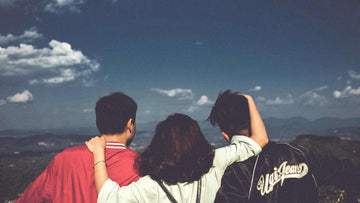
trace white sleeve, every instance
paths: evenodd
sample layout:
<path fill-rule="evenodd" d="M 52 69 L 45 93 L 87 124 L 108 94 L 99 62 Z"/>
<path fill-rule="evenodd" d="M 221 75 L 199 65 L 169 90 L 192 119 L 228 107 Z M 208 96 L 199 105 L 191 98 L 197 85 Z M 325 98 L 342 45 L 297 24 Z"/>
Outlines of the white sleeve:
<path fill-rule="evenodd" d="M 107 179 L 107 180 L 102 187 L 98 195 L 97 202 L 100 203 L 112 203 L 127 202 L 131 203 L 132 202 L 143 202 L 143 200 L 141 196 L 135 186 L 136 182 L 134 182 L 130 185 L 121 187 L 115 182 L 110 179 Z"/>
<path fill-rule="evenodd" d="M 230 145 L 215 150 L 215 154 L 214 158 L 213 165 L 214 166 L 221 168 L 225 170 L 227 166 L 228 166 L 235 162 L 239 161 L 243 161 L 249 158 L 258 154 L 262 151 L 261 147 L 253 140 L 251 138 L 244 136 L 239 136 L 237 135 L 232 137 Z"/>

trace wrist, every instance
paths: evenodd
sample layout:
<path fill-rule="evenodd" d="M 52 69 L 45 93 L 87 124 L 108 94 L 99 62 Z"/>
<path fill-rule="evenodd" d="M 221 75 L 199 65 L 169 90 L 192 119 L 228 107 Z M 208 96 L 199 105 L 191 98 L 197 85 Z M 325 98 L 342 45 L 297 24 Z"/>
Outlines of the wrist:
<path fill-rule="evenodd" d="M 105 157 L 104 153 L 97 153 L 95 154 L 94 155 L 94 160 L 95 162 L 100 160 L 104 160 L 105 158 Z"/>
<path fill-rule="evenodd" d="M 106 168 L 106 164 L 105 160 L 100 160 L 96 162 L 94 162 L 93 168 L 94 170 L 97 165 L 101 165 L 103 163 Z"/>

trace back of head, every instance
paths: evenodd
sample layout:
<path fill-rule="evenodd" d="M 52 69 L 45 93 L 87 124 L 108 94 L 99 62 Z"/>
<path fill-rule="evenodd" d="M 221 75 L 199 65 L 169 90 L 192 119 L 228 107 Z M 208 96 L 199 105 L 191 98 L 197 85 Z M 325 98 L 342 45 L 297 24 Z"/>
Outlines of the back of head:
<path fill-rule="evenodd" d="M 157 125 L 155 134 L 149 146 L 141 155 L 141 160 L 139 164 L 139 172 L 141 176 L 149 175 L 156 180 L 163 180 L 169 184 L 175 184 L 179 182 L 192 182 L 201 178 L 201 176 L 207 172 L 212 165 L 214 153 L 212 147 L 206 140 L 199 127 L 197 122 L 184 114 L 173 114 Z"/>
<path fill-rule="evenodd" d="M 101 134 L 106 134 L 110 135 L 115 134 L 120 134 L 124 132 L 127 123 L 131 118 L 134 123 L 136 118 L 137 105 L 133 99 L 123 93 L 119 92 L 115 92 L 107 96 L 100 98 L 96 104 L 95 110 L 96 116 L 96 123 L 98 129 Z"/>
<path fill-rule="evenodd" d="M 242 130 L 249 129 L 250 119 L 249 108 L 247 99 L 242 95 L 238 92 L 231 92 L 229 89 L 224 92 L 220 92 L 218 97 L 209 115 L 208 119 L 213 126 L 219 126 L 221 130 L 227 134 L 231 137 L 237 133 Z"/>

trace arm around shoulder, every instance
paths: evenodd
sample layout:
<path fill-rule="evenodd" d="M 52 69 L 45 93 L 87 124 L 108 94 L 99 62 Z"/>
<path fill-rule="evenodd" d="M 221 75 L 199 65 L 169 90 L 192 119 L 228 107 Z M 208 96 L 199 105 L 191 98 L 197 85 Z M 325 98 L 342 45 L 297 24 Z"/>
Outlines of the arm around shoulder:
<path fill-rule="evenodd" d="M 247 95 L 243 95 L 247 98 L 249 107 L 250 119 L 251 136 L 250 138 L 256 142 L 260 147 L 263 147 L 269 142 L 265 126 L 253 100 L 251 96 Z"/>

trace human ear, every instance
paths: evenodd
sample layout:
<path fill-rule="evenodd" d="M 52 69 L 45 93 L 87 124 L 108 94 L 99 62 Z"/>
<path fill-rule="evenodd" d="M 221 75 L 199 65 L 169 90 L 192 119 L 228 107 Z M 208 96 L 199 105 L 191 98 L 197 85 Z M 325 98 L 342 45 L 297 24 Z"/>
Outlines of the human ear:
<path fill-rule="evenodd" d="M 126 127 L 129 131 L 131 134 L 131 126 L 133 123 L 132 122 L 132 118 L 130 118 L 127 123 Z"/>

